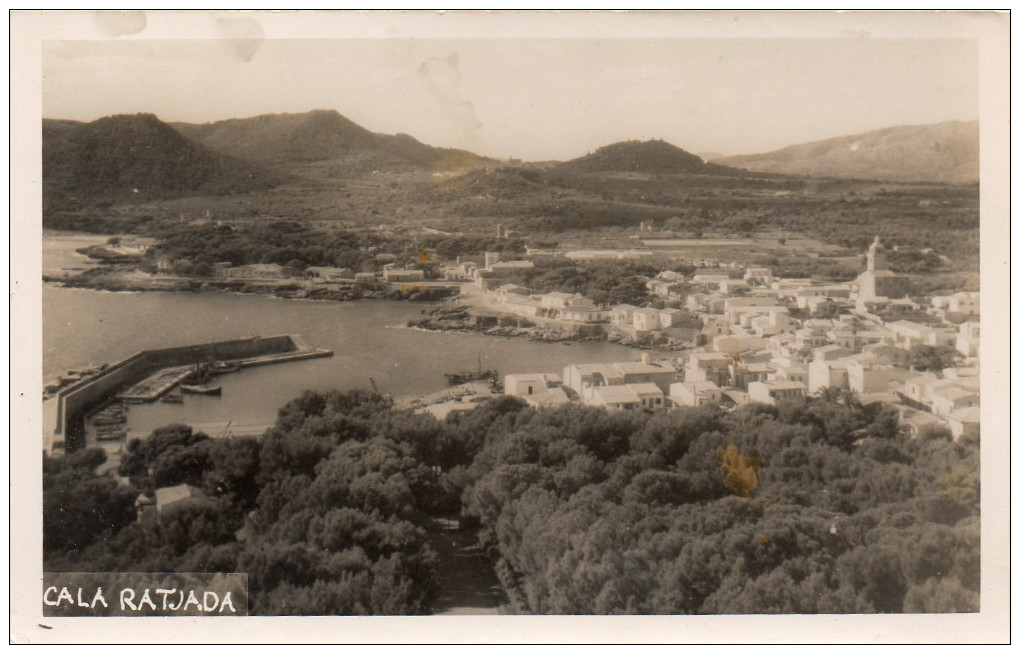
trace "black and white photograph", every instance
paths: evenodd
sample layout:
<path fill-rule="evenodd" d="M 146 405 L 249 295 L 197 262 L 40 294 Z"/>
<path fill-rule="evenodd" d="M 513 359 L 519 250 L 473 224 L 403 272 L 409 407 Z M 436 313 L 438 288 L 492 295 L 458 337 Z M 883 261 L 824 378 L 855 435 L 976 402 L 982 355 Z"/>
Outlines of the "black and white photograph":
<path fill-rule="evenodd" d="M 34 555 L 12 565 L 12 643 L 60 639 L 295 638 L 264 617 L 335 617 L 308 637 L 346 641 L 367 626 L 353 617 L 404 617 L 358 637 L 446 640 L 755 640 L 849 638 L 867 642 L 959 642 L 1008 638 L 1009 12 L 534 11 L 91 11 L 11 12 L 11 399 L 12 519 L 12 545 Z"/>

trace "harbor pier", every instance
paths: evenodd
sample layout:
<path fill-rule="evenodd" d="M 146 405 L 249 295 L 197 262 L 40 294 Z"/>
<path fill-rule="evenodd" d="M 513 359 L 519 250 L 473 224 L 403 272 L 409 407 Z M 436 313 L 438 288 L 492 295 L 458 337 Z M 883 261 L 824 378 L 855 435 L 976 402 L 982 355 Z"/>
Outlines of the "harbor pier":
<path fill-rule="evenodd" d="M 152 388 L 147 388 L 139 400 L 154 400 L 173 387 L 186 376 L 188 370 L 180 368 L 197 364 L 230 361 L 238 363 L 241 368 L 272 364 L 281 362 L 332 356 L 331 350 L 313 348 L 299 335 L 280 335 L 268 337 L 257 337 L 141 351 L 125 359 L 109 365 L 95 374 L 59 391 L 56 396 L 56 417 L 54 427 L 44 429 L 48 435 L 43 447 L 49 452 L 56 450 L 74 451 L 85 445 L 85 415 L 120 397 L 127 389 L 157 375 Z"/>

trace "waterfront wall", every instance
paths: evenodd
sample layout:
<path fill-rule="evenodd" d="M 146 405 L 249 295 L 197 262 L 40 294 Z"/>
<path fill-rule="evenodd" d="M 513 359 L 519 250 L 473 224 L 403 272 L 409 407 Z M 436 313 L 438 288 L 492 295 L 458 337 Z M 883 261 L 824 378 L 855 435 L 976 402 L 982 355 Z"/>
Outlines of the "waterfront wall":
<path fill-rule="evenodd" d="M 158 369 L 195 363 L 246 359 L 268 354 L 276 354 L 294 351 L 307 346 L 300 338 L 285 335 L 269 337 L 259 337 L 142 351 L 112 365 L 95 376 L 68 387 L 58 393 L 56 426 L 53 441 L 55 446 L 62 445 L 68 451 L 75 450 L 83 446 L 85 440 L 84 416 L 97 407 L 114 399 L 127 385 L 135 383 Z"/>

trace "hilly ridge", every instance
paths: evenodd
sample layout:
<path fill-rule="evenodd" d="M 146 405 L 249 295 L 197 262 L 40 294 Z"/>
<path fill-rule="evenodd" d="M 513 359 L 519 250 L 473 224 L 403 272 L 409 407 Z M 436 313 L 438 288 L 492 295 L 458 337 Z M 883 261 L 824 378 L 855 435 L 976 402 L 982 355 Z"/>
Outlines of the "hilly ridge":
<path fill-rule="evenodd" d="M 44 223 L 61 229 L 132 230 L 159 212 L 181 221 L 214 212 L 224 220 L 283 218 L 370 225 L 428 221 L 451 230 L 486 226 L 485 221 L 512 222 L 522 230 L 551 231 L 582 230 L 654 222 L 684 233 L 715 229 L 744 232 L 779 225 L 795 230 L 817 229 L 830 237 L 839 234 L 841 244 L 855 244 L 853 226 L 818 220 L 814 205 L 836 198 L 849 222 L 860 212 L 885 213 L 886 209 L 927 222 L 934 187 L 898 188 L 895 200 L 877 184 L 862 192 L 858 179 L 959 183 L 969 167 L 976 177 L 976 123 L 899 128 L 789 147 L 771 154 L 727 158 L 721 166 L 661 140 L 617 142 L 567 162 L 500 162 L 465 151 L 431 147 L 406 134 L 376 134 L 333 111 L 321 110 L 299 114 L 277 114 L 205 124 L 165 123 L 150 114 L 108 116 L 90 123 L 43 119 L 43 171 Z M 971 216 L 970 208 L 951 191 L 960 187 L 937 187 L 955 196 L 938 201 L 958 219 Z M 142 203 L 154 206 L 143 214 L 132 208 Z M 858 165 L 835 163 L 850 156 Z M 903 197 L 913 189 L 925 197 Z"/>
<path fill-rule="evenodd" d="M 255 162 L 300 161 L 318 161 L 355 150 L 376 149 L 379 144 L 374 134 L 335 112 L 320 110 L 302 114 L 270 114 L 242 119 L 233 119 L 204 124 L 174 123 L 169 124 L 188 138 L 213 150 Z"/>
<path fill-rule="evenodd" d="M 977 121 L 952 121 L 932 125 L 899 126 L 853 135 L 790 146 L 768 153 L 731 156 L 715 160 L 720 164 L 750 171 L 821 177 L 894 181 L 949 182 L 975 182 L 979 180 L 979 129 Z"/>
<path fill-rule="evenodd" d="M 195 194 L 227 194 L 272 188 L 284 180 L 283 176 L 247 162 L 211 151 L 189 140 L 151 114 L 107 116 L 90 123 L 44 119 L 42 131 L 43 184 L 44 206 L 55 207 L 99 201 L 142 201 Z"/>
<path fill-rule="evenodd" d="M 616 171 L 621 172 L 658 172 L 712 174 L 732 174 L 734 170 L 707 163 L 699 157 L 662 140 L 649 141 L 624 141 L 604 146 L 589 154 L 560 164 L 561 168 L 592 172 Z"/>
<path fill-rule="evenodd" d="M 438 148 L 422 143 L 407 134 L 390 135 L 373 133 L 333 110 L 315 110 L 310 112 L 293 114 L 267 114 L 249 118 L 233 119 L 204 124 L 176 123 L 171 124 L 189 139 L 216 151 L 253 162 L 271 164 L 306 163 L 353 157 L 360 162 L 385 166 L 400 165 L 423 167 L 456 167 L 481 165 L 489 160 L 466 151 Z"/>

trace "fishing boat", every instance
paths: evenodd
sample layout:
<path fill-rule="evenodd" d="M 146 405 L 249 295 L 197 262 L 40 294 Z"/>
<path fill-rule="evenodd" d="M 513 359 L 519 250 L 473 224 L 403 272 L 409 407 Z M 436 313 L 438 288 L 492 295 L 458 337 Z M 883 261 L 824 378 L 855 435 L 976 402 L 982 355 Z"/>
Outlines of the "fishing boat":
<path fill-rule="evenodd" d="M 211 376 L 211 365 L 207 363 L 205 364 L 196 365 L 195 369 L 191 371 L 187 374 L 182 382 L 188 385 L 203 385 L 208 382 Z"/>
<path fill-rule="evenodd" d="M 182 392 L 194 394 L 213 395 L 221 395 L 221 386 L 192 385 L 186 384 L 182 384 L 181 387 Z"/>
<path fill-rule="evenodd" d="M 488 370 L 478 372 L 470 371 L 455 373 L 446 373 L 445 375 L 448 381 L 449 385 L 453 386 L 463 384 L 469 382 L 491 379 L 497 373 Z"/>
<path fill-rule="evenodd" d="M 462 372 L 444 374 L 447 379 L 450 386 L 454 386 L 473 381 L 488 380 L 493 381 L 498 379 L 498 373 L 494 370 L 482 370 L 480 352 L 478 358 L 478 368 L 476 372 L 470 370 Z"/>

